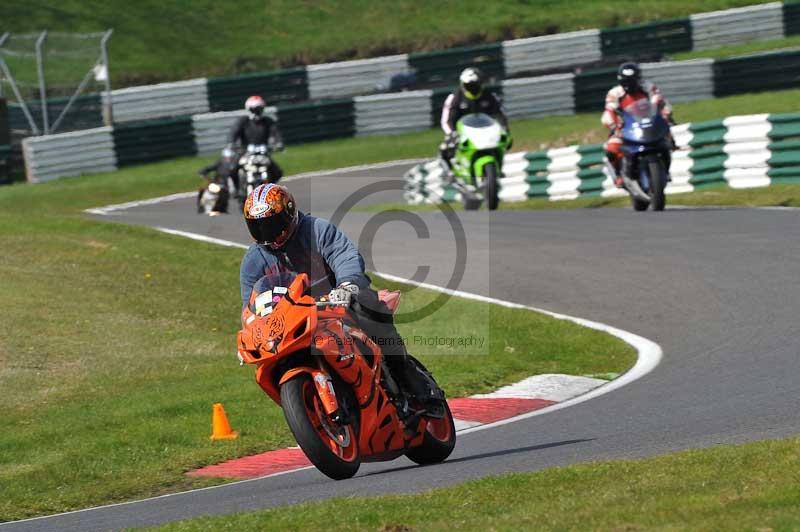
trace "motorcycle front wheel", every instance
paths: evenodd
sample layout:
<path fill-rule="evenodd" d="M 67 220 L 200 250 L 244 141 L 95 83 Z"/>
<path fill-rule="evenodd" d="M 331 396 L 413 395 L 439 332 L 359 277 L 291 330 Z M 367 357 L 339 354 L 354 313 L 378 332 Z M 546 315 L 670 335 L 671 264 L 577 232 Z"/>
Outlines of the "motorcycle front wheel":
<path fill-rule="evenodd" d="M 666 174 L 663 162 L 660 159 L 654 158 L 647 161 L 649 169 L 650 181 L 651 187 L 650 191 L 651 203 L 653 211 L 664 211 L 666 201 L 665 196 Z"/>
<path fill-rule="evenodd" d="M 352 424 L 340 425 L 330 420 L 325 412 L 311 377 L 307 374 L 302 374 L 282 384 L 280 392 L 285 419 L 298 444 L 310 461 L 325 475 L 335 480 L 351 478 L 358 470 L 361 462 L 358 447 L 358 431 Z"/>
<path fill-rule="evenodd" d="M 488 163 L 483 167 L 484 171 L 484 177 L 486 188 L 486 194 L 487 206 L 489 210 L 496 210 L 499 205 L 499 174 L 498 169 L 495 163 Z"/>

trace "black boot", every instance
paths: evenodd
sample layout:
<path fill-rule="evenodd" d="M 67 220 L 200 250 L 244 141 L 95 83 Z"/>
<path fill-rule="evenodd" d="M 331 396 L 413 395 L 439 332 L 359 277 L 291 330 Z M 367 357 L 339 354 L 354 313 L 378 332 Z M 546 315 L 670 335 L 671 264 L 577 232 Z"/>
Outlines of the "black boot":
<path fill-rule="evenodd" d="M 441 404 L 444 399 L 444 394 L 432 377 L 429 372 L 424 370 L 409 357 L 406 356 L 401 371 L 397 372 L 399 384 L 403 392 L 409 399 L 412 404 L 417 404 L 425 410 L 433 413 L 438 412 L 441 408 Z"/>

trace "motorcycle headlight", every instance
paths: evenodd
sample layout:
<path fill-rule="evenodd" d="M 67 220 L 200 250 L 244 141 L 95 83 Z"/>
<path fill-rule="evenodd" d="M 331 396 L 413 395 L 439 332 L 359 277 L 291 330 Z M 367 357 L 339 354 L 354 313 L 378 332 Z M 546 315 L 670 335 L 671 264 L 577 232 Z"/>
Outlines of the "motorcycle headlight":
<path fill-rule="evenodd" d="M 216 183 L 212 183 L 208 185 L 208 190 L 213 193 L 218 193 L 221 191 L 221 187 L 217 184 Z"/>

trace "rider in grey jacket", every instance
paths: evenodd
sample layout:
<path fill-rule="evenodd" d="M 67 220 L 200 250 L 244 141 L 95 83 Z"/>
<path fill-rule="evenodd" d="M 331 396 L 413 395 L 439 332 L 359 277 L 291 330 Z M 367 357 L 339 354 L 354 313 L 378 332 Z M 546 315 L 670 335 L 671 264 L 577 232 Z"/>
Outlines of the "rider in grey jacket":
<path fill-rule="evenodd" d="M 419 372 L 416 365 L 410 360 L 403 341 L 395 327 L 392 313 L 370 286 L 371 281 L 365 272 L 365 263 L 357 248 L 349 238 L 329 221 L 300 213 L 290 192 L 283 186 L 273 184 L 259 185 L 247 198 L 244 208 L 245 221 L 255 243 L 250 246 L 242 261 L 240 271 L 240 285 L 243 307 L 248 305 L 254 285 L 266 275 L 284 272 L 307 273 L 311 286 L 310 295 L 317 297 L 327 294 L 330 301 L 351 305 L 351 311 L 361 328 L 381 347 L 386 365 L 404 393 L 414 396 L 423 402 L 438 398 L 436 385 L 423 373 Z M 259 284 L 259 288 L 265 290 L 273 288 Z"/>

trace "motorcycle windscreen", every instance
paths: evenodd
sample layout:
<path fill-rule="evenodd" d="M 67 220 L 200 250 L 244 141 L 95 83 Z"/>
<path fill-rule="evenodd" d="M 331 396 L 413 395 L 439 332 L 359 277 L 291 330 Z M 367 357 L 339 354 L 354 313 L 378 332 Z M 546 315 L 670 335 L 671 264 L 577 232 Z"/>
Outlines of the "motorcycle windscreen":
<path fill-rule="evenodd" d="M 622 116 L 623 120 L 622 135 L 623 140 L 634 143 L 643 144 L 649 144 L 657 142 L 665 138 L 669 131 L 669 126 L 662 116 L 657 106 L 652 104 L 649 100 L 642 98 L 622 109 Z"/>
<path fill-rule="evenodd" d="M 469 114 L 460 119 L 461 124 L 464 126 L 474 128 L 482 128 L 491 127 L 495 124 L 495 120 L 487 114 L 481 113 L 476 113 L 472 114 Z"/>
<path fill-rule="evenodd" d="M 273 271 L 269 271 L 254 284 L 249 306 L 252 313 L 259 316 L 264 316 L 269 315 L 277 304 L 288 293 L 288 288 L 297 276 L 295 272 L 290 271 L 281 266 L 277 266 Z"/>

